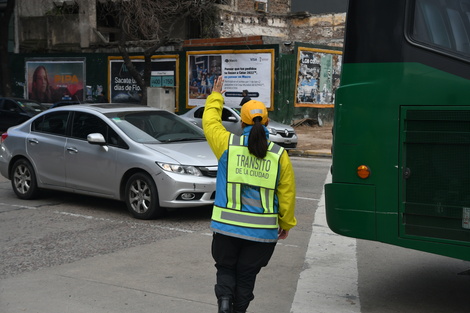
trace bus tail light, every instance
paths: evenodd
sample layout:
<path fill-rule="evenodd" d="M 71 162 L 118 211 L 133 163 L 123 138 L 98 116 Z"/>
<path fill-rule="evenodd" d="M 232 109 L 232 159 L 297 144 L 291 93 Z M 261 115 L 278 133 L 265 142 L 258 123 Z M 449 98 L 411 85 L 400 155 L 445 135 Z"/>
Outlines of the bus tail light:
<path fill-rule="evenodd" d="M 370 175 L 370 170 L 368 166 L 364 165 L 359 165 L 357 169 L 357 174 L 360 178 L 365 179 L 369 177 Z"/>

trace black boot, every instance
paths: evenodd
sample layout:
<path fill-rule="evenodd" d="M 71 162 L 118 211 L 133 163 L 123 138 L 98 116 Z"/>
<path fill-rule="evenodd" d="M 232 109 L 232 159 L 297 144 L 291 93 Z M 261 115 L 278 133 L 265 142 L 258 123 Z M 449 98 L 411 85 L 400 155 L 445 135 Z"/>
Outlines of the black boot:
<path fill-rule="evenodd" d="M 218 299 L 218 303 L 219 309 L 218 313 L 232 313 L 232 298 L 227 296 L 223 296 Z"/>

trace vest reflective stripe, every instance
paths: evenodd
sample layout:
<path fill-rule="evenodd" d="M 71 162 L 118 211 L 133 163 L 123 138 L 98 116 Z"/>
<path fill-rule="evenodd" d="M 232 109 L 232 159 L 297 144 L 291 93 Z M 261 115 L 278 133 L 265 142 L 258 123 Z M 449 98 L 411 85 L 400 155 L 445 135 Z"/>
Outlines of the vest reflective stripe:
<path fill-rule="evenodd" d="M 280 155 L 283 150 L 285 149 L 278 145 L 276 145 L 272 142 L 271 141 L 269 147 L 268 145 L 268 150 L 269 150 L 274 153 Z"/>
<path fill-rule="evenodd" d="M 239 184 L 232 184 L 228 183 L 226 184 L 227 188 L 226 192 L 227 194 L 227 208 L 233 209 L 236 210 L 240 210 L 241 208 L 241 204 L 236 200 L 241 198 L 241 185 Z"/>
<path fill-rule="evenodd" d="M 260 188 L 261 203 L 264 203 L 264 207 L 266 212 L 269 213 L 274 213 L 274 200 L 273 202 L 275 191 L 270 189 Z"/>
<path fill-rule="evenodd" d="M 225 209 L 214 205 L 212 219 L 216 221 L 228 224 L 240 226 L 245 227 L 255 228 L 274 229 L 278 228 L 278 213 L 265 214 L 259 214 L 247 212 L 235 211 L 229 209 Z"/>

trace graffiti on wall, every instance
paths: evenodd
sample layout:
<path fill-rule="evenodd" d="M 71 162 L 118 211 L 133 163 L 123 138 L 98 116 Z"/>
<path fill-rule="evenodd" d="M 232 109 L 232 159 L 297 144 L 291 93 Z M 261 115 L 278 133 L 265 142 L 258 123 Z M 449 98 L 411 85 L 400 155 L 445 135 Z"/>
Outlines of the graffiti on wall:
<path fill-rule="evenodd" d="M 295 107 L 318 107 L 318 108 L 333 107 L 334 103 L 336 89 L 339 87 L 341 66 L 342 62 L 342 55 L 340 51 L 319 49 L 314 48 L 298 47 L 296 87 L 295 98 Z"/>

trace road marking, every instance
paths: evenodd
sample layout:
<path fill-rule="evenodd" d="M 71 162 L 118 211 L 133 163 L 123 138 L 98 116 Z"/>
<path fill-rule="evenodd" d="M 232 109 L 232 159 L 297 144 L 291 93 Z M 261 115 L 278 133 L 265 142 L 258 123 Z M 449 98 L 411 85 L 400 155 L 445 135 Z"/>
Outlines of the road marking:
<path fill-rule="evenodd" d="M 34 210 L 38 209 L 38 207 L 34 207 L 21 205 L 17 205 L 5 203 L 0 203 L 0 206 L 7 206 L 19 208 L 26 209 Z"/>
<path fill-rule="evenodd" d="M 143 223 L 128 221 L 121 221 L 113 219 L 107 218 L 101 218 L 92 216 L 73 213 L 60 211 L 54 211 L 54 213 L 59 214 L 75 217 L 93 220 L 110 222 L 122 224 L 128 224 L 133 227 L 138 226 L 145 226 L 173 231 L 188 233 L 194 233 L 194 231 L 180 228 L 162 226 L 149 223 Z"/>
<path fill-rule="evenodd" d="M 328 228 L 326 220 L 324 191 L 315 214 L 314 222 L 312 226 L 312 233 L 306 255 L 305 262 L 305 269 L 301 272 L 290 313 L 326 313 L 330 312 L 341 313 L 347 313 L 360 312 L 360 304 L 358 290 L 358 274 L 356 254 L 356 239 L 346 237 L 335 234 Z M 324 184 L 331 182 L 331 176 L 329 172 Z"/>
<path fill-rule="evenodd" d="M 311 198 L 303 197 L 296 197 L 296 199 L 309 200 L 316 201 L 320 201 L 320 199 Z"/>

